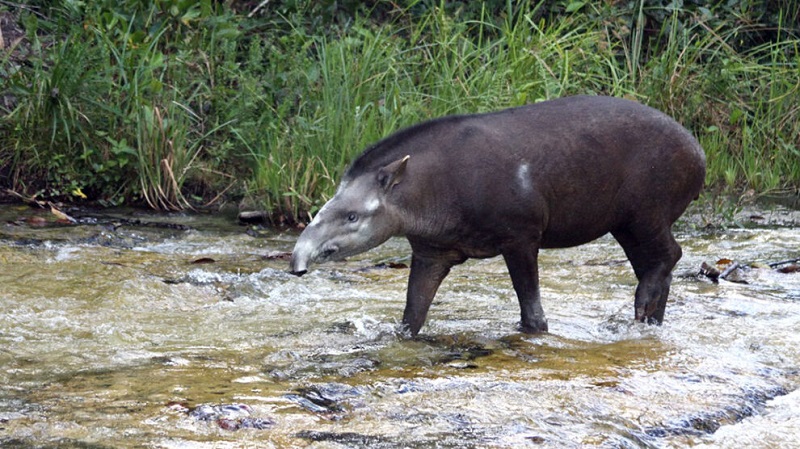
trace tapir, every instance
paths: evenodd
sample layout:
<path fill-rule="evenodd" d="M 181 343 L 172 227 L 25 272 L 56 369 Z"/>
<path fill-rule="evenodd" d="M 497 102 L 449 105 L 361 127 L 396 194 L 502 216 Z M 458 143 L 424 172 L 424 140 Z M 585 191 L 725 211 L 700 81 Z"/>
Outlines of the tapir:
<path fill-rule="evenodd" d="M 526 333 L 547 332 L 548 326 L 540 299 L 537 256 L 540 249 L 578 246 L 610 233 L 622 247 L 638 280 L 634 303 L 634 319 L 659 325 L 663 322 L 674 266 L 683 254 L 670 229 L 703 187 L 705 175 L 705 152 L 690 132 L 665 113 L 631 100 L 601 96 L 573 96 L 489 113 L 448 116 L 427 121 L 396 132 L 367 148 L 346 170 L 334 196 L 321 208 L 296 241 L 289 268 L 297 276 L 306 273 L 310 264 L 343 259 L 380 245 L 392 236 L 405 236 L 412 250 L 405 311 L 401 322 L 414 337 L 422 327 L 435 294 L 452 267 L 472 258 L 503 257 L 522 311 L 519 330 Z"/>

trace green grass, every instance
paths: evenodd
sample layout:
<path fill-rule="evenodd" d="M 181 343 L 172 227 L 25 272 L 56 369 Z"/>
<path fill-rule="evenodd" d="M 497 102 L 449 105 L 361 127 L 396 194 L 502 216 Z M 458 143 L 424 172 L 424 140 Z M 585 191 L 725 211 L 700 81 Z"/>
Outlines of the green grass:
<path fill-rule="evenodd" d="M 720 36 L 702 23 L 681 29 L 671 26 L 665 51 L 641 61 L 640 33 L 632 30 L 629 41 L 611 39 L 612 31 L 586 21 L 582 16 L 567 17 L 555 24 L 535 20 L 532 13 L 523 11 L 514 19 L 496 25 L 484 21 L 458 22 L 436 9 L 419 22 L 398 30 L 411 38 L 398 40 L 393 33 L 372 30 L 360 23 L 339 39 L 315 41 L 318 78 L 309 81 L 311 89 L 303 93 L 306 108 L 293 121 L 297 125 L 285 141 L 264 145 L 253 154 L 267 162 L 267 154 L 274 158 L 258 168 L 264 182 L 253 185 L 259 191 L 288 193 L 288 197 L 268 199 L 271 211 L 282 207 L 289 215 L 313 209 L 330 196 L 345 164 L 371 142 L 400 127 L 427 118 L 454 113 L 479 112 L 580 93 L 628 96 L 666 111 L 691 128 L 706 148 L 709 159 L 708 184 L 735 189 L 774 190 L 800 184 L 798 150 L 798 104 L 797 40 L 769 44 L 739 55 L 728 46 L 726 36 Z"/>
<path fill-rule="evenodd" d="M 5 74 L 0 80 L 0 95 L 13 95 L 14 105 L 0 112 L 0 177 L 6 187 L 32 195 L 69 198 L 77 190 L 108 205 L 136 201 L 160 209 L 178 209 L 244 198 L 273 213 L 275 222 L 305 220 L 331 195 L 346 165 L 371 143 L 404 126 L 441 115 L 487 111 L 575 94 L 601 94 L 630 97 L 665 111 L 692 130 L 708 153 L 708 184 L 715 190 L 734 192 L 752 188 L 760 192 L 800 187 L 800 41 L 797 29 L 780 29 L 775 39 L 745 47 L 738 46 L 751 27 L 698 16 L 686 21 L 687 11 L 650 6 L 652 2 L 639 0 L 629 11 L 580 1 L 557 13 L 510 3 L 493 9 L 486 3 L 467 11 L 418 1 L 382 20 L 356 14 L 351 22 L 317 30 L 306 21 L 312 11 L 299 9 L 290 14 L 249 19 L 212 1 L 182 2 L 175 0 L 112 2 L 108 0 L 76 12 L 65 8 L 53 11 L 50 22 L 23 11 L 19 15 L 28 28 L 26 63 L 20 62 L 20 51 L 1 53 Z M 652 15 L 661 14 L 660 29 L 652 30 Z"/>

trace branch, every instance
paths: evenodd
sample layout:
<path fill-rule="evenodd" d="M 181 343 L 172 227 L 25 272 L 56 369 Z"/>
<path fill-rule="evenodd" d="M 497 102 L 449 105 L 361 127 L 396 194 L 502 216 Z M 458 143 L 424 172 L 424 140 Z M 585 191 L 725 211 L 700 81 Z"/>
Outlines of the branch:
<path fill-rule="evenodd" d="M 268 4 L 270 0 L 264 0 L 249 13 L 247 17 L 252 18 L 257 12 Z"/>
<path fill-rule="evenodd" d="M 770 263 L 768 265 L 772 268 L 778 267 L 778 266 L 787 264 L 791 264 L 800 262 L 800 258 L 797 258 L 793 259 L 776 262 Z"/>

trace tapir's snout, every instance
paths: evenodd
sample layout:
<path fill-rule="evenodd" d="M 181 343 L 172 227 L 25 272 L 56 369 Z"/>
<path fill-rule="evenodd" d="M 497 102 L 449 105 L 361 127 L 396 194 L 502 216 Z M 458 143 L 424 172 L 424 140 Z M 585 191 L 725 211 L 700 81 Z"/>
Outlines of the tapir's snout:
<path fill-rule="evenodd" d="M 311 260 L 313 251 L 311 247 L 303 237 L 302 234 L 293 250 L 290 263 L 290 273 L 300 277 L 308 271 L 308 266 Z"/>
<path fill-rule="evenodd" d="M 303 275 L 308 272 L 307 265 L 308 265 L 306 260 L 293 253 L 290 264 L 290 273 L 299 277 Z"/>
<path fill-rule="evenodd" d="M 309 264 L 313 262 L 314 256 L 313 246 L 309 244 L 308 240 L 304 239 L 305 235 L 301 235 L 293 250 L 290 263 L 290 273 L 300 277 L 307 272 Z"/>
<path fill-rule="evenodd" d="M 311 262 L 316 262 L 332 260 L 337 260 L 335 256 L 339 251 L 338 246 L 332 245 L 326 247 L 320 251 L 310 253 L 313 255 L 310 255 L 301 248 L 296 247 L 292 255 L 290 266 L 290 272 L 295 275 L 301 276 L 308 271 L 308 264 Z"/>

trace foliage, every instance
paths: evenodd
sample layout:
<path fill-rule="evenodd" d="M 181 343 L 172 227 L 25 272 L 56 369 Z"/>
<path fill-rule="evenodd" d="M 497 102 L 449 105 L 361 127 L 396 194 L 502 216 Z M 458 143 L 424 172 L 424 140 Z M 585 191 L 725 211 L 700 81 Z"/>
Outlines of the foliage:
<path fill-rule="evenodd" d="M 666 111 L 695 132 L 708 154 L 710 185 L 726 188 L 768 190 L 800 186 L 800 60 L 798 29 L 800 6 L 792 1 L 761 2 L 732 0 L 711 4 L 690 0 L 516 2 L 495 0 L 482 2 L 391 1 L 351 2 L 250 1 L 126 0 L 30 2 L 23 7 L 0 6 L 15 16 L 26 32 L 25 39 L 3 51 L 0 82 L 0 182 L 11 189 L 62 198 L 78 191 L 107 204 L 142 202 L 159 209 L 179 209 L 227 198 L 256 200 L 278 220 L 304 220 L 330 196 L 344 168 L 365 146 L 401 127 L 435 116 L 497 109 L 578 93 L 626 96 Z"/>
<path fill-rule="evenodd" d="M 49 196 L 62 196 L 76 189 L 109 204 L 117 204 L 133 196 L 156 208 L 175 209 L 189 206 L 182 194 L 209 131 L 219 127 L 205 120 L 197 102 L 203 89 L 189 90 L 203 79 L 193 69 L 201 64 L 202 54 L 183 49 L 188 40 L 196 40 L 198 48 L 205 46 L 221 33 L 238 34 L 234 26 L 217 27 L 212 2 L 163 1 L 149 2 L 128 1 L 76 2 L 64 1 L 54 13 L 53 21 L 44 22 L 38 14 L 22 15 L 31 49 L 24 61 L 12 61 L 13 67 L 2 83 L 2 91 L 14 98 L 15 106 L 5 113 L 3 132 L 3 158 L 10 151 L 15 174 L 12 187 L 31 183 Z M 206 159 L 206 163 L 224 162 Z"/>

